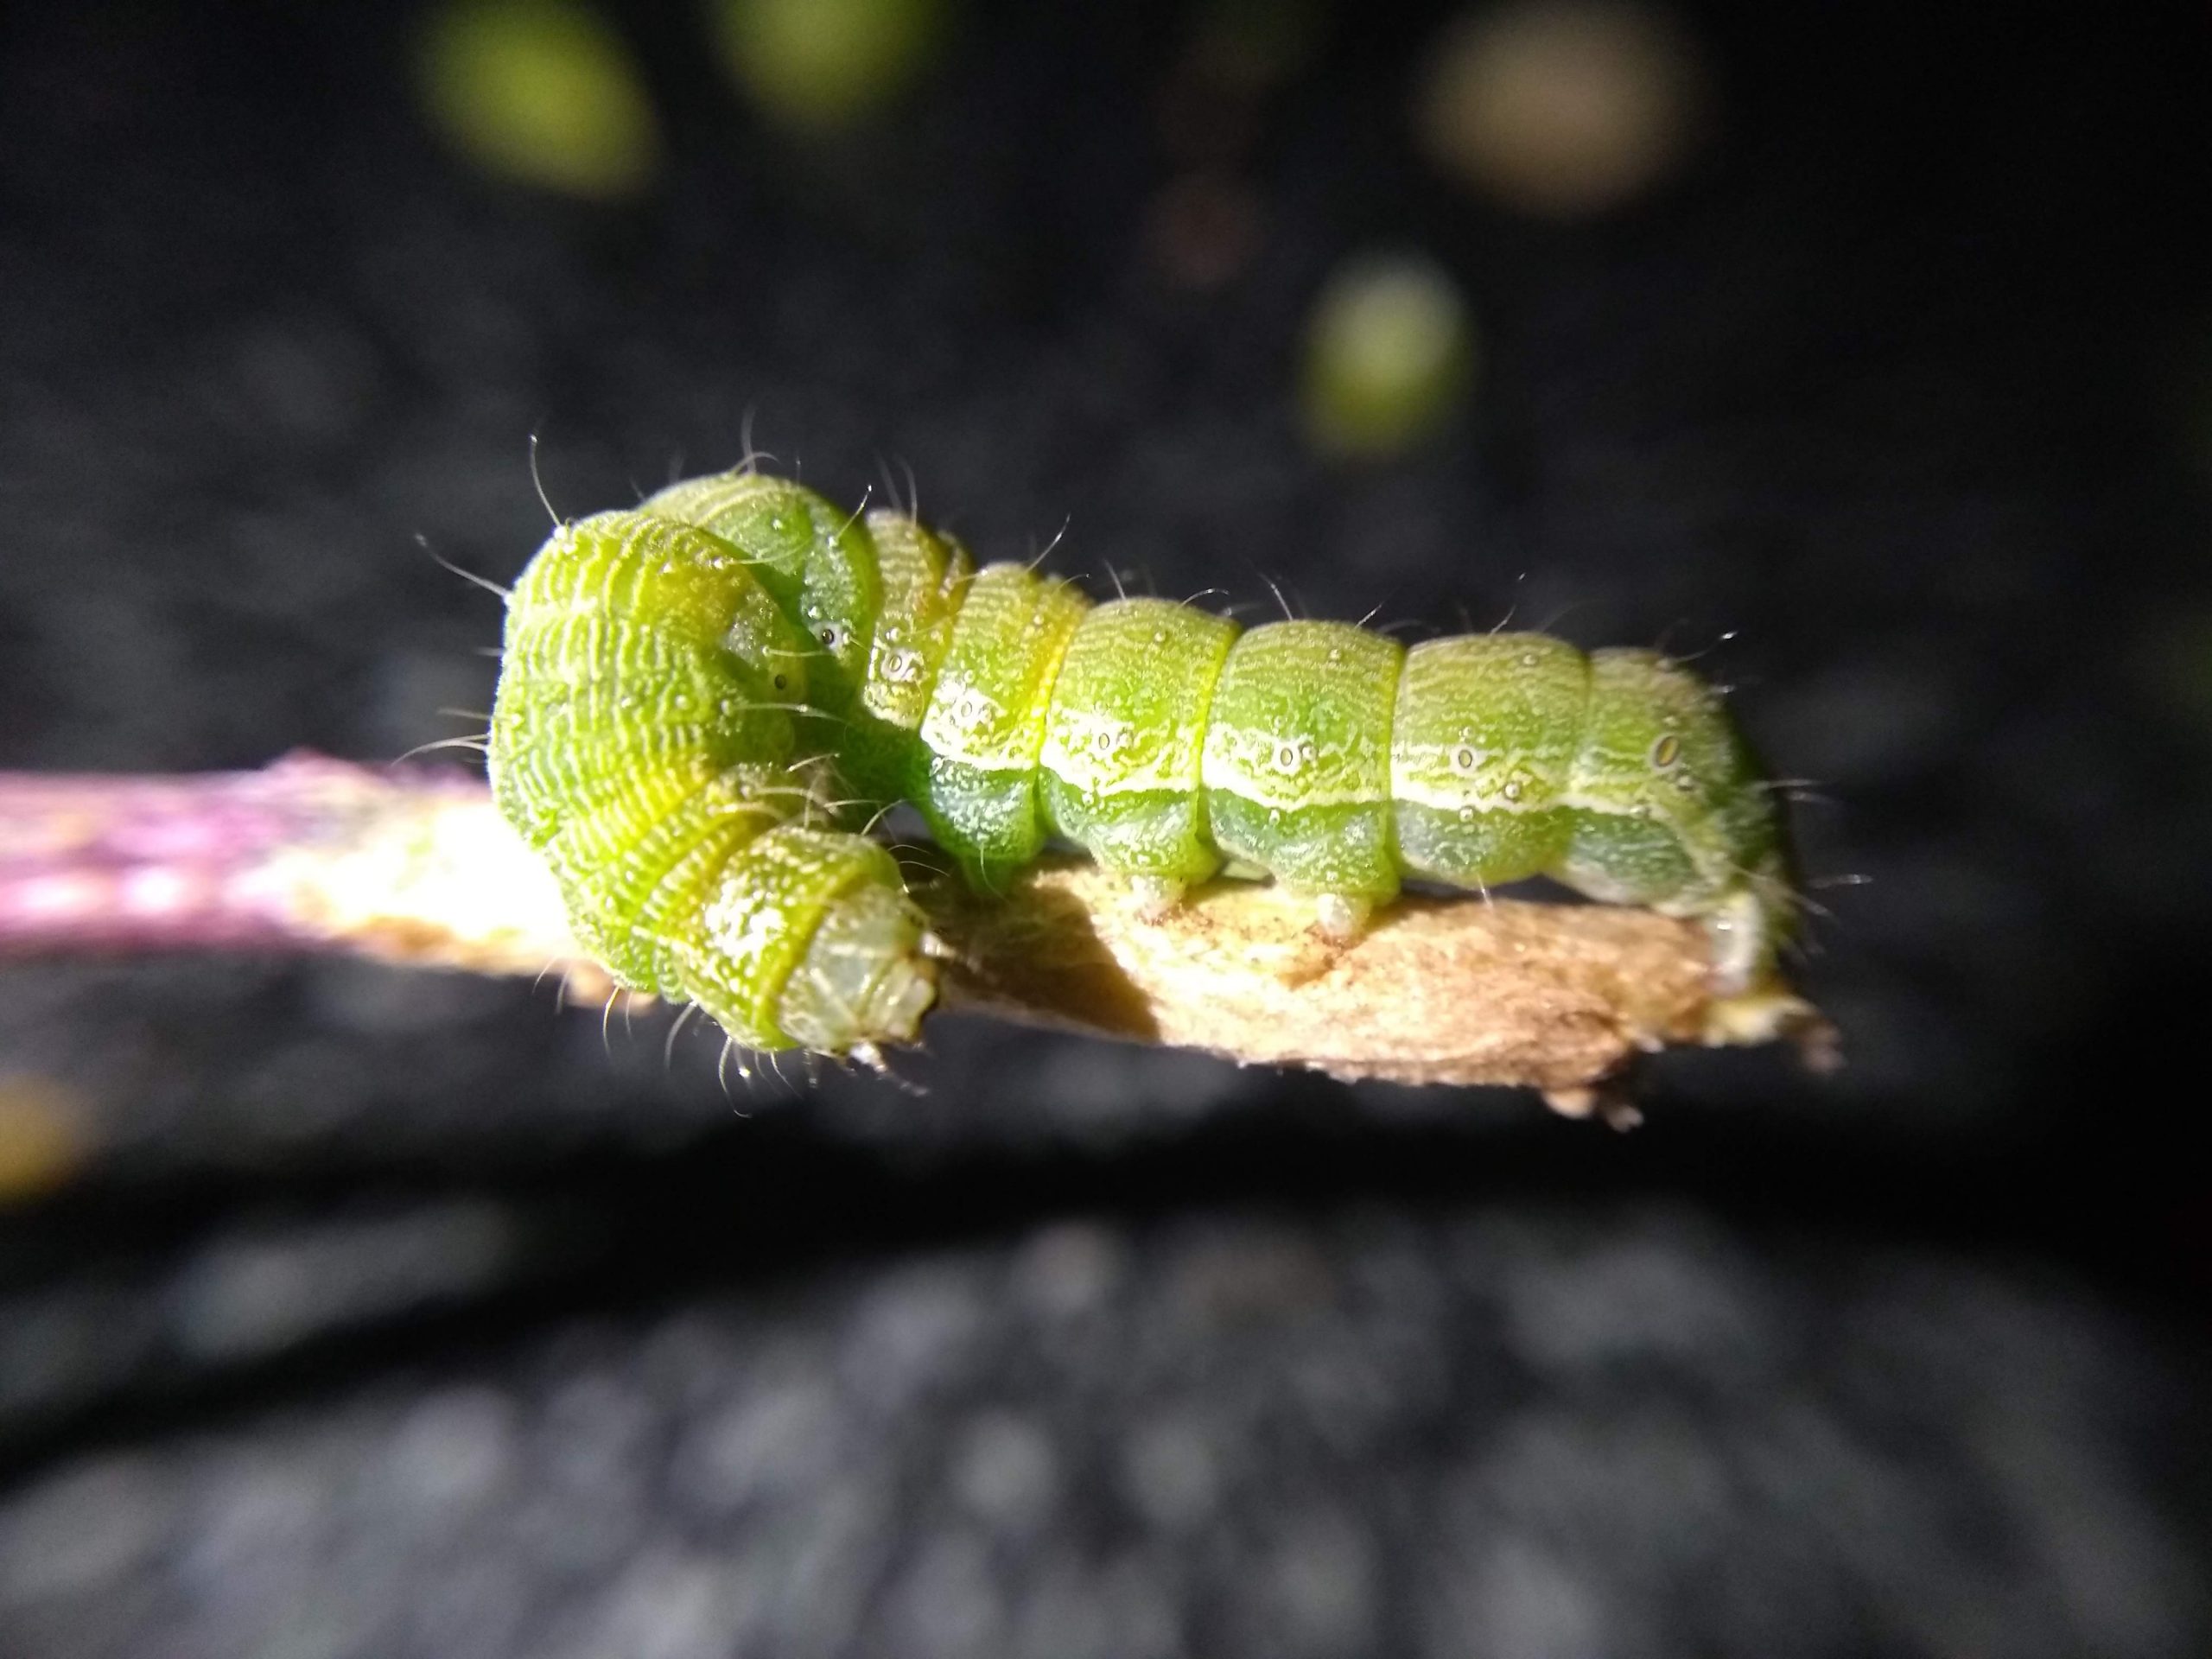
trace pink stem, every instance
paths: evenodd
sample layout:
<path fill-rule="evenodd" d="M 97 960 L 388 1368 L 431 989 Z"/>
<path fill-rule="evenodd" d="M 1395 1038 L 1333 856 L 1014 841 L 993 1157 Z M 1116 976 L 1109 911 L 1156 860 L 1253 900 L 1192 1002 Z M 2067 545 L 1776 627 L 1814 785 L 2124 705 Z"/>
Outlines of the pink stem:
<path fill-rule="evenodd" d="M 207 949 L 316 950 L 341 946 L 412 957 L 435 953 L 401 948 L 400 931 L 448 926 L 404 889 L 446 854 L 438 842 L 444 826 L 489 820 L 482 782 L 452 772 L 420 767 L 370 768 L 298 752 L 257 772 L 164 777 L 0 773 L 0 957 Z"/>

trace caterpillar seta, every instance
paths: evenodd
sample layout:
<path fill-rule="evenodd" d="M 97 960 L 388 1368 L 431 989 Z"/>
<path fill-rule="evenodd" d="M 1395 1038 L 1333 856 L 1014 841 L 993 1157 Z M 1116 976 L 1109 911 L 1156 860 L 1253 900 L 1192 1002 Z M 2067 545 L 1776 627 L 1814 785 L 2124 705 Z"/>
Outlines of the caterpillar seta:
<path fill-rule="evenodd" d="M 864 832 L 889 803 L 911 802 L 975 884 L 997 888 L 1058 836 L 1129 879 L 1161 911 L 1216 874 L 1267 878 L 1312 897 L 1318 925 L 1349 941 L 1409 876 L 1469 890 L 1544 874 L 1592 898 L 1700 919 L 1713 941 L 1715 988 L 1727 994 L 1763 981 L 1793 918 L 1791 889 L 1777 811 L 1716 690 L 1649 650 L 1583 651 L 1539 632 L 1464 634 L 1413 645 L 1338 621 L 1287 620 L 1249 628 L 1192 607 L 1147 597 L 1094 603 L 1065 582 L 1017 563 L 976 567 L 957 543 L 893 510 L 849 515 L 799 484 L 747 469 L 676 483 L 639 505 L 558 525 L 512 590 L 488 753 L 499 808 L 553 868 L 578 938 L 623 985 L 702 1007 L 741 1046 L 870 1056 L 880 1042 L 912 1040 L 935 995 L 934 944 L 891 852 Z"/>

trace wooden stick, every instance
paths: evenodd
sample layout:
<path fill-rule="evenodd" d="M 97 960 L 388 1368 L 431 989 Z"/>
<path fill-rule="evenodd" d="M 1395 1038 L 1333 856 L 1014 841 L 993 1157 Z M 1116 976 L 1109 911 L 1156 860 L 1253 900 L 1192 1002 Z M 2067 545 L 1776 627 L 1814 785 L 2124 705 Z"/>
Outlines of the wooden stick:
<path fill-rule="evenodd" d="M 1562 1111 L 1622 1110 L 1609 1085 L 1637 1055 L 1672 1044 L 1752 1044 L 1790 1038 L 1815 1062 L 1830 1056 L 1833 1033 L 1812 1007 L 1780 984 L 1723 1001 L 1710 994 L 1707 941 L 1695 925 L 1614 906 L 1408 897 L 1382 912 L 1357 944 L 1332 944 L 1297 898 L 1262 884 L 1220 881 L 1162 918 L 1145 908 L 1125 883 L 1080 860 L 1047 860 L 999 895 L 973 895 L 925 849 L 903 849 L 943 950 L 941 1006 L 1217 1053 L 1246 1064 L 1311 1066 L 1348 1079 L 1533 1085 Z M 168 778 L 0 776 L 0 956 L 214 948 L 341 951 L 430 967 L 499 974 L 562 974 L 579 997 L 599 1001 L 612 982 L 574 944 L 551 877 L 497 813 L 480 780 L 423 767 L 368 768 L 297 754 L 257 772 Z"/>

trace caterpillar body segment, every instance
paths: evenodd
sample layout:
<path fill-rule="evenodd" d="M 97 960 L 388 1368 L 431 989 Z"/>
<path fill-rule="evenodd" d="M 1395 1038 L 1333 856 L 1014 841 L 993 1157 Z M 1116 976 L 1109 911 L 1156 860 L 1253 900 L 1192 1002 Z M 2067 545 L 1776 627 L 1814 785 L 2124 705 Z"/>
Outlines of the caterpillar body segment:
<path fill-rule="evenodd" d="M 1539 633 L 1464 635 L 1413 646 L 1342 623 L 1294 620 L 1253 628 L 1156 598 L 1093 603 L 1065 582 L 1014 563 L 975 569 L 964 550 L 898 512 L 847 515 L 797 484 L 746 471 L 675 484 L 632 512 L 601 514 L 556 529 L 513 589 L 490 751 L 499 804 L 556 872 L 579 938 L 624 984 L 702 1006 L 741 1044 L 842 1053 L 912 1038 L 935 992 L 929 940 L 890 853 L 860 833 L 887 803 L 910 801 L 977 886 L 996 888 L 1058 835 L 1132 880 L 1157 906 L 1219 872 L 1262 874 L 1313 897 L 1323 928 L 1349 937 L 1411 876 L 1473 890 L 1542 874 L 1596 898 L 1702 919 L 1713 938 L 1717 988 L 1740 990 L 1765 975 L 1791 915 L 1789 878 L 1773 805 L 1716 693 L 1676 664 L 1648 651 L 1583 652 Z"/>
<path fill-rule="evenodd" d="M 884 603 L 874 629 L 859 712 L 839 749 L 839 768 L 855 796 L 875 802 L 917 800 L 926 793 L 930 753 L 920 730 L 975 570 L 969 556 L 958 543 L 930 531 L 906 515 L 879 510 L 868 513 L 864 523 L 876 552 Z"/>
<path fill-rule="evenodd" d="M 1071 638 L 1052 692 L 1039 768 L 1043 814 L 1061 835 L 1083 846 L 1103 864 L 1141 882 L 1155 904 L 1170 903 L 1188 885 L 1211 877 L 1224 864 L 1207 817 L 1202 766 L 1207 715 L 1239 630 L 1224 618 L 1166 601 L 1141 597 L 1102 604 L 1087 613 Z"/>
<path fill-rule="evenodd" d="M 1323 926 L 1334 934 L 1349 937 L 1372 908 L 1396 896 L 1401 875 L 1393 845 L 1391 727 L 1395 698 L 1405 652 L 1395 639 L 1338 622 L 1287 621 L 1259 626 L 1240 636 L 1230 653 L 1207 723 L 1204 766 L 1205 803 L 1216 843 L 1228 854 L 1270 873 L 1285 885 L 1317 894 Z"/>
<path fill-rule="evenodd" d="M 929 753 L 927 777 L 916 803 L 938 842 L 958 859 L 978 886 L 995 887 L 1042 852 L 1050 830 L 1040 804 L 1037 772 L 1055 683 L 1065 656 L 1091 603 L 1069 583 L 1004 563 L 980 570 L 967 589 L 918 733 Z"/>
<path fill-rule="evenodd" d="M 871 537 L 855 515 L 844 514 L 810 490 L 757 473 L 742 471 L 680 481 L 648 498 L 640 512 L 697 526 L 739 551 L 759 582 L 814 643 L 812 704 L 828 716 L 842 716 L 852 707 L 866 672 L 874 625 L 884 607 L 880 568 Z"/>

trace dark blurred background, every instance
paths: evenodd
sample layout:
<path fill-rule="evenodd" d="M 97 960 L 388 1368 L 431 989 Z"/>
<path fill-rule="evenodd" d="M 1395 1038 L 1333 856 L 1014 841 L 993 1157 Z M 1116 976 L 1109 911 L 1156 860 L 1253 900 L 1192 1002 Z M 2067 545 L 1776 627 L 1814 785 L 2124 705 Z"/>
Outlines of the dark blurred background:
<path fill-rule="evenodd" d="M 2196 244 L 2212 183 L 2212 44 L 2200 9 L 2041 32 L 1981 7 L 1173 2 L 1053 7 L 919 0 L 308 7 L 147 3 L 18 6 L 0 24 L 0 765 L 43 770 L 243 768 L 300 745 L 372 761 L 469 730 L 490 700 L 499 606 L 433 561 L 511 577 L 556 510 L 588 512 L 760 448 L 842 501 L 893 480 L 979 552 L 1140 585 L 1452 630 L 1498 621 L 1700 654 L 1777 772 L 1813 786 L 1794 812 L 1815 918 L 1802 982 L 1843 1027 L 1848 1067 L 1813 1079 L 1778 1053 L 1669 1057 L 1640 1079 L 1648 1123 L 1628 1136 L 1552 1119 L 1523 1094 L 1367 1089 L 947 1020 L 900 1087 L 837 1071 L 721 1090 L 711 1038 L 557 1007 L 550 988 L 250 958 L 14 967 L 0 974 L 0 1653 L 45 1656 L 2176 1655 L 2212 1650 L 2204 1162 L 2188 1147 L 2212 887 L 2212 264 Z"/>

